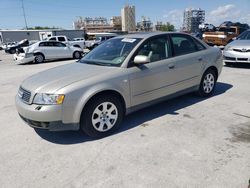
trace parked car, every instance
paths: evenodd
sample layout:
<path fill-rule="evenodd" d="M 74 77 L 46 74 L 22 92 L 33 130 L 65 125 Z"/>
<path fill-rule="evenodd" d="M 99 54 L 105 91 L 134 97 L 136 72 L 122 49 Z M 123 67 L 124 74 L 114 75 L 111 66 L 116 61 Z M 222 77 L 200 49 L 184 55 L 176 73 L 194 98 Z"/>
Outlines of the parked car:
<path fill-rule="evenodd" d="M 0 46 L 1 50 L 6 50 L 4 49 L 9 48 L 16 45 L 18 43 L 14 42 L 7 42 L 9 43 L 4 43 Z"/>
<path fill-rule="evenodd" d="M 210 47 L 202 41 L 184 33 L 156 33 L 134 34 L 124 36 L 120 36 L 106 41 L 82 58 L 79 63 L 70 64 L 51 69 L 32 76 L 23 81 L 20 86 L 16 99 L 16 104 L 17 110 L 23 120 L 32 127 L 51 130 L 81 130 L 90 136 L 95 137 L 101 137 L 109 135 L 120 126 L 124 116 L 125 115 L 160 101 L 191 92 L 198 92 L 200 96 L 205 97 L 211 96 L 215 88 L 216 82 L 222 70 L 222 57 L 221 52 L 218 48 Z"/>
<path fill-rule="evenodd" d="M 24 64 L 30 62 L 41 63 L 45 61 L 45 60 L 60 59 L 71 58 L 78 59 L 82 57 L 82 50 L 79 48 L 67 45 L 63 43 L 55 41 L 42 41 L 34 44 L 28 47 L 18 50 L 16 54 L 14 54 L 14 59 L 17 65 L 18 64 Z"/>
<path fill-rule="evenodd" d="M 85 44 L 87 49 L 91 50 L 93 49 L 103 42 L 114 37 L 118 36 L 117 34 L 113 33 L 88 33 L 87 36 L 88 40 L 86 40 Z"/>
<path fill-rule="evenodd" d="M 30 45 L 29 41 L 26 39 L 23 40 L 19 42 L 15 45 L 9 46 L 6 47 L 5 52 L 8 53 L 12 54 L 16 53 L 16 50 L 20 48 L 25 47 Z"/>
<path fill-rule="evenodd" d="M 72 40 L 65 36 L 53 36 L 49 38 L 46 40 L 51 41 L 57 41 L 62 42 L 66 44 L 70 44 L 68 45 L 76 47 L 83 49 L 85 48 L 85 41 L 80 40 L 74 41 L 76 40 Z"/>
<path fill-rule="evenodd" d="M 73 38 L 73 41 L 85 41 L 85 39 L 83 38 Z"/>
<path fill-rule="evenodd" d="M 227 45 L 224 49 L 224 53 L 223 51 L 224 56 L 224 60 L 223 60 L 226 65 L 230 65 L 238 63 L 250 63 L 250 30 L 247 30 L 236 38 L 237 39 Z"/>
<path fill-rule="evenodd" d="M 227 22 L 223 22 L 217 29 L 217 31 L 209 32 L 204 32 L 203 36 L 203 40 L 208 44 L 211 46 L 217 45 L 218 46 L 225 46 L 229 43 L 233 41 L 233 39 L 248 29 L 249 29 L 249 26 L 246 24 L 228 22 L 227 20 Z"/>

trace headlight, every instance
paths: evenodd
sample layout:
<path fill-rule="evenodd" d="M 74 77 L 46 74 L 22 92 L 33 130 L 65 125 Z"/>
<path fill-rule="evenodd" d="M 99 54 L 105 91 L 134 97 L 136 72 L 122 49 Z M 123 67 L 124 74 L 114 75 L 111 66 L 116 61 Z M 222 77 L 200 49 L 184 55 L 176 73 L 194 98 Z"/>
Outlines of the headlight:
<path fill-rule="evenodd" d="M 227 51 L 232 51 L 233 49 L 233 47 L 229 45 L 225 47 L 224 50 Z"/>
<path fill-rule="evenodd" d="M 45 105 L 59 105 L 63 103 L 64 99 L 65 96 L 63 95 L 51 94 L 37 93 L 34 98 L 33 102 L 34 104 Z"/>

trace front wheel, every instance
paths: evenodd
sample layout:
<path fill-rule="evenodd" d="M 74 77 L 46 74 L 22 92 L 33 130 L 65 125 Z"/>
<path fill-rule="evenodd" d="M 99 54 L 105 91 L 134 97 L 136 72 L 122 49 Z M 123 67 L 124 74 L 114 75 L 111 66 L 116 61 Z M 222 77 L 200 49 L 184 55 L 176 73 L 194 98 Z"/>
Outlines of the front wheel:
<path fill-rule="evenodd" d="M 217 80 L 215 71 L 211 69 L 207 70 L 203 75 L 200 83 L 198 94 L 202 97 L 206 97 L 211 96 L 215 88 L 216 82 Z"/>
<path fill-rule="evenodd" d="M 80 121 L 81 130 L 85 133 L 91 137 L 95 137 L 97 138 L 104 137 L 109 135 L 114 132 L 113 131 L 117 129 L 121 123 L 124 115 L 123 108 L 122 104 L 118 97 L 117 97 L 113 95 L 105 95 L 97 98 L 97 97 L 91 100 L 85 107 L 81 116 L 81 123 Z"/>

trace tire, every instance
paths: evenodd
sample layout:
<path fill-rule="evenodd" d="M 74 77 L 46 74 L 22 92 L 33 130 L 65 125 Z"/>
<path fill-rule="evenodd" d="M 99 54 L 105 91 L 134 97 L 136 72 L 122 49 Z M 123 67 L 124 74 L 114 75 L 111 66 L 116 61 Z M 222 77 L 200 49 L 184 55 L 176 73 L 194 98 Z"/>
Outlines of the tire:
<path fill-rule="evenodd" d="M 44 55 L 40 53 L 36 54 L 35 55 L 35 63 L 43 63 L 45 59 Z"/>
<path fill-rule="evenodd" d="M 215 88 L 217 79 L 215 71 L 211 69 L 208 69 L 203 75 L 201 80 L 198 92 L 198 95 L 202 97 L 208 97 L 212 95 Z"/>
<path fill-rule="evenodd" d="M 82 57 L 81 52 L 77 51 L 76 50 L 73 54 L 73 58 L 76 59 L 80 59 Z"/>
<path fill-rule="evenodd" d="M 10 52 L 10 54 L 12 54 L 16 53 L 16 49 L 11 49 Z"/>
<path fill-rule="evenodd" d="M 81 116 L 80 127 L 82 131 L 86 134 L 91 137 L 97 138 L 101 138 L 109 135 L 115 131 L 120 125 L 122 121 L 124 116 L 124 112 L 122 103 L 117 96 L 113 95 L 103 95 L 105 96 L 95 97 L 89 101 L 83 111 Z"/>

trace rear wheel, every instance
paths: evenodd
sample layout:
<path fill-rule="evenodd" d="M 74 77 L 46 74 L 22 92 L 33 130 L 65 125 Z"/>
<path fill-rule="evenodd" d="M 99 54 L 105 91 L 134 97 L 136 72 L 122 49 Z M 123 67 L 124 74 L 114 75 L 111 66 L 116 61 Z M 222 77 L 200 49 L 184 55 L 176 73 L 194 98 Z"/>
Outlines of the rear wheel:
<path fill-rule="evenodd" d="M 215 88 L 216 83 L 217 79 L 215 71 L 211 69 L 208 70 L 204 73 L 200 83 L 198 94 L 202 97 L 206 97 L 211 96 Z"/>
<path fill-rule="evenodd" d="M 81 126 L 81 130 L 91 137 L 98 137 L 96 138 L 104 137 L 109 135 L 120 126 L 121 123 L 124 115 L 123 108 L 122 104 L 118 97 L 114 95 L 103 95 L 105 96 L 97 97 L 93 98 L 86 106 L 83 111 L 80 124 Z"/>
<path fill-rule="evenodd" d="M 79 51 L 75 51 L 73 54 L 73 58 L 76 59 L 80 59 L 82 55 L 81 54 Z"/>
<path fill-rule="evenodd" d="M 35 63 L 43 63 L 45 59 L 44 55 L 40 53 L 39 54 L 35 54 Z"/>
<path fill-rule="evenodd" d="M 12 54 L 16 53 L 16 49 L 11 49 L 10 52 Z"/>

